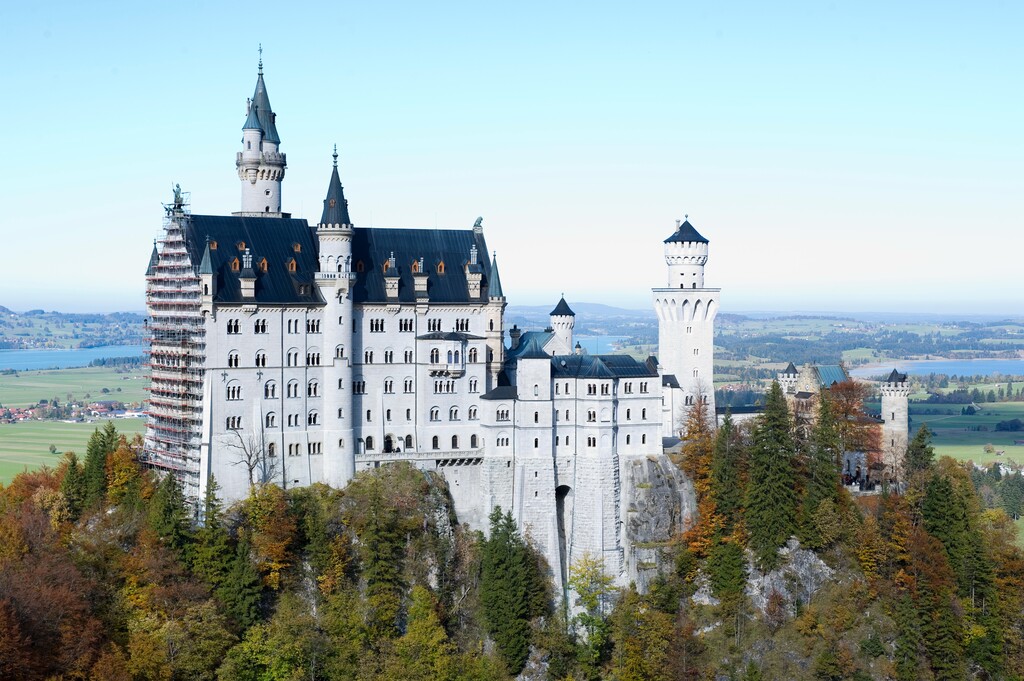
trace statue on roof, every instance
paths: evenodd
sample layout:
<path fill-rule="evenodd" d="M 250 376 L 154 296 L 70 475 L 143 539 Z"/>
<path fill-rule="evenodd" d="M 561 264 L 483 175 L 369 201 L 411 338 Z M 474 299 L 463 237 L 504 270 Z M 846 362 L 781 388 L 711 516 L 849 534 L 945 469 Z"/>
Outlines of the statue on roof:
<path fill-rule="evenodd" d="M 475 228 L 482 228 L 482 220 L 483 220 L 482 216 L 477 218 L 473 226 Z"/>

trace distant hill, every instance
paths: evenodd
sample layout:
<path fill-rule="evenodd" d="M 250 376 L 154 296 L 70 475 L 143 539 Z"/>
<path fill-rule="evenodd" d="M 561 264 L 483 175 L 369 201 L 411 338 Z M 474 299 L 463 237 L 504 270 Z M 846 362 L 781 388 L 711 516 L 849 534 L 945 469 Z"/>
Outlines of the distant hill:
<path fill-rule="evenodd" d="M 632 309 L 616 307 L 598 303 L 580 302 L 567 301 L 570 307 L 578 316 L 605 317 L 649 318 L 654 316 L 653 310 L 647 309 Z M 552 310 L 554 306 L 549 304 L 529 306 L 521 305 L 510 305 L 507 309 L 507 314 L 526 317 L 547 316 Z"/>

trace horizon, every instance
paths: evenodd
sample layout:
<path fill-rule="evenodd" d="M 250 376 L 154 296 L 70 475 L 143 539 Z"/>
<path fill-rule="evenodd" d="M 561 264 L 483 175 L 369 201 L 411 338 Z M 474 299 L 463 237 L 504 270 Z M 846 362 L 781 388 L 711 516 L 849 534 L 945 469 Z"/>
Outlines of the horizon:
<path fill-rule="evenodd" d="M 195 213 L 227 214 L 239 209 L 239 184 L 233 164 L 262 41 L 266 82 L 289 163 L 282 210 L 315 222 L 327 185 L 334 142 L 353 218 L 358 226 L 468 227 L 482 214 L 489 248 L 497 252 L 508 299 L 524 305 L 547 304 L 557 291 L 591 295 L 615 306 L 642 309 L 665 277 L 661 243 L 685 215 L 711 241 L 706 285 L 722 289 L 724 309 L 959 314 L 1024 314 L 1024 302 L 1011 284 L 1024 193 L 1019 192 L 1024 93 L 1005 86 L 1024 51 L 1013 30 L 1024 16 L 1020 5 L 898 7 L 889 4 L 707 7 L 657 3 L 625 12 L 611 7 L 425 7 L 409 4 L 401 13 L 375 7 L 304 6 L 277 13 L 274 31 L 239 31 L 235 8 L 215 5 L 189 14 L 190 28 L 165 41 L 168 18 L 164 9 L 121 2 L 99 8 L 59 2 L 57 7 L 20 5 L 4 12 L 9 32 L 0 54 L 19 66 L 0 75 L 9 97 L 10 158 L 2 179 L 12 200 L 1 232 L 9 253 L 36 254 L 39 234 L 46 234 L 46 257 L 12 257 L 0 274 L 0 299 L 17 292 L 24 308 L 127 309 L 144 307 L 144 269 L 174 182 L 190 193 Z M 288 40 L 313 26 L 335 26 L 346 42 Z M 69 267 L 79 280 L 71 287 L 52 271 Z M 256 17 L 276 6 L 245 5 Z"/>

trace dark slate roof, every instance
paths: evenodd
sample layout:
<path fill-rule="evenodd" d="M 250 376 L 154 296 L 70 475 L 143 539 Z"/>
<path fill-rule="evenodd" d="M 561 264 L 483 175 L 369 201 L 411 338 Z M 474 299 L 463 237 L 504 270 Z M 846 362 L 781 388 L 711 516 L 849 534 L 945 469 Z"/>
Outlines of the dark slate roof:
<path fill-rule="evenodd" d="M 891 383 L 896 383 L 905 382 L 907 379 L 907 374 L 901 374 L 894 368 L 886 380 L 886 382 Z"/>
<path fill-rule="evenodd" d="M 252 99 L 252 107 L 257 109 L 256 113 L 263 133 L 263 140 L 279 144 L 280 140 L 276 127 L 276 114 L 273 113 L 269 100 L 265 84 L 261 64 L 255 90 Z"/>
<path fill-rule="evenodd" d="M 841 383 L 850 379 L 841 365 L 821 365 L 816 367 L 815 366 L 821 387 L 829 387 L 835 383 Z"/>
<path fill-rule="evenodd" d="M 790 362 L 786 368 L 782 373 L 784 375 L 794 375 L 798 374 L 798 372 L 794 364 L 795 363 Z"/>
<path fill-rule="evenodd" d="M 237 257 L 241 265 L 243 252 L 238 249 L 238 242 L 244 242 L 251 251 L 255 264 L 266 258 L 268 266 L 267 273 L 256 271 L 255 302 L 259 304 L 295 304 L 324 303 L 313 280 L 318 267 L 317 251 L 318 244 L 314 234 L 304 219 L 284 218 L 192 215 L 186 227 L 186 244 L 192 263 L 201 262 L 207 239 L 217 243 L 217 248 L 210 251 L 211 267 L 216 283 L 215 303 L 231 303 L 254 302 L 242 299 L 239 279 L 241 272 L 231 271 L 231 262 Z M 288 272 L 287 263 L 294 258 L 296 262 L 296 272 Z M 301 252 L 295 252 L 294 244 L 299 246 Z"/>
<path fill-rule="evenodd" d="M 417 340 L 431 340 L 454 341 L 483 340 L 483 337 L 461 332 L 447 332 L 437 331 L 417 336 Z"/>
<path fill-rule="evenodd" d="M 568 305 L 563 295 L 555 308 L 551 312 L 549 316 L 575 316 L 575 314 Z"/>
<path fill-rule="evenodd" d="M 554 334 L 551 332 L 544 332 L 528 331 L 521 333 L 518 346 L 514 349 L 509 348 L 506 352 L 507 361 L 511 360 L 512 362 L 526 352 L 529 347 L 535 342 L 542 349 Z"/>
<path fill-rule="evenodd" d="M 481 399 L 488 400 L 513 399 L 517 398 L 517 387 L 510 385 L 499 385 L 481 396 Z"/>
<path fill-rule="evenodd" d="M 253 104 L 250 104 L 248 116 L 242 129 L 245 130 L 250 129 L 263 130 L 257 114 L 257 106 Z"/>
<path fill-rule="evenodd" d="M 416 302 L 411 265 L 422 257 L 428 278 L 427 290 L 430 303 L 476 303 L 487 300 L 490 271 L 484 274 L 481 288 L 482 298 L 473 300 L 469 296 L 465 266 L 469 262 L 471 247 L 475 245 L 479 252 L 487 252 L 483 235 L 472 230 L 414 229 L 387 228 L 355 228 L 353 236 L 353 261 L 357 276 L 353 289 L 354 302 L 387 303 L 383 266 L 393 252 L 396 259 L 399 278 L 398 301 L 404 303 Z M 443 274 L 438 272 L 438 266 L 442 261 L 445 265 Z M 358 271 L 361 262 L 363 271 Z"/>
<path fill-rule="evenodd" d="M 540 334 L 529 334 L 525 341 L 521 341 L 520 345 L 517 349 L 516 359 L 550 359 L 551 356 L 543 349 L 546 341 L 542 342 Z"/>
<path fill-rule="evenodd" d="M 627 355 L 559 355 L 551 358 L 555 377 L 594 378 L 606 379 L 611 378 L 657 377 L 657 371 L 649 363 L 641 362 Z"/>
<path fill-rule="evenodd" d="M 704 237 L 686 220 L 678 227 L 677 231 L 664 241 L 664 243 L 677 242 L 693 242 L 708 243 L 708 240 Z"/>
<path fill-rule="evenodd" d="M 798 399 L 805 400 L 815 396 L 817 393 L 802 391 L 795 394 L 795 398 Z"/>
<path fill-rule="evenodd" d="M 348 204 L 345 198 L 337 167 L 337 151 L 334 155 L 334 165 L 327 192 L 320 224 L 329 225 L 352 225 L 348 210 Z"/>
<path fill-rule="evenodd" d="M 499 298 L 504 296 L 502 289 L 495 255 L 491 261 L 491 275 L 488 296 L 494 298 Z"/>
<path fill-rule="evenodd" d="M 665 374 L 662 378 L 662 385 L 666 387 L 677 389 L 681 387 L 678 382 L 676 376 L 671 374 Z"/>
<path fill-rule="evenodd" d="M 213 273 L 211 252 L 209 245 L 209 240 L 207 240 L 204 249 L 202 259 L 199 270 L 199 275 L 212 275 Z"/>
<path fill-rule="evenodd" d="M 153 248 L 148 266 L 147 265 L 146 275 L 148 276 L 153 274 L 157 265 L 159 261 L 159 255 L 156 242 L 154 240 Z"/>

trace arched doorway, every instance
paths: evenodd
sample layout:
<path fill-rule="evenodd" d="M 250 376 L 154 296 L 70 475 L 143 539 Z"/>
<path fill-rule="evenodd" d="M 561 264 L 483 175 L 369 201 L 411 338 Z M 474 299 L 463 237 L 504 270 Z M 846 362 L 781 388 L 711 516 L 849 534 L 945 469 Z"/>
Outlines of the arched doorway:
<path fill-rule="evenodd" d="M 392 435 L 386 435 L 384 439 L 384 447 L 383 449 L 384 453 L 392 453 L 394 450 L 394 440 Z"/>

